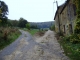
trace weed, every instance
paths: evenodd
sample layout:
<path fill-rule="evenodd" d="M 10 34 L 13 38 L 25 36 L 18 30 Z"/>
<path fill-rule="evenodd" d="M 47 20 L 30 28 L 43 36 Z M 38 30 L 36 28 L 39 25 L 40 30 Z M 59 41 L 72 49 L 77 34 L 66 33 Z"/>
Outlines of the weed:
<path fill-rule="evenodd" d="M 70 39 L 73 37 L 66 36 L 68 37 L 63 37 L 62 40 L 59 40 L 60 44 L 62 45 L 66 55 L 68 56 L 73 60 L 80 60 L 80 44 L 79 43 L 75 44 L 71 42 L 70 43 Z"/>
<path fill-rule="evenodd" d="M 0 28 L 0 49 L 2 49 L 14 41 L 15 41 L 15 40 L 20 34 L 21 33 L 17 30 L 19 29 L 11 28 Z"/>

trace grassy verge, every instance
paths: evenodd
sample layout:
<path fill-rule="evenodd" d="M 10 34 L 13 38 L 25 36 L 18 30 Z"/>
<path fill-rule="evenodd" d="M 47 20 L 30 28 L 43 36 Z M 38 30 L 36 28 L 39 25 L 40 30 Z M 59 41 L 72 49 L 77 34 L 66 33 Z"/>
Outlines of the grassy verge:
<path fill-rule="evenodd" d="M 16 29 L 15 28 L 13 32 L 12 30 L 14 29 L 8 29 L 9 33 L 6 34 L 8 35 L 4 35 L 5 31 L 4 30 L 2 34 L 1 32 L 2 37 L 0 37 L 1 38 L 0 41 L 0 50 L 7 46 L 17 39 L 20 35 L 20 32 Z"/>
<path fill-rule="evenodd" d="M 32 30 L 28 30 L 31 34 L 32 35 L 36 34 L 36 33 L 40 31 L 37 29 L 30 29 Z"/>
<path fill-rule="evenodd" d="M 32 35 L 37 34 L 35 33 L 39 32 L 39 29 L 32 29 L 28 30 L 27 28 L 22 28 L 22 30 L 27 31 Z"/>
<path fill-rule="evenodd" d="M 61 37 L 61 41 L 60 39 L 59 41 L 62 46 L 64 50 L 65 54 L 71 58 L 71 60 L 80 60 L 80 43 L 74 44 L 69 41 L 70 39 L 67 37 Z"/>
<path fill-rule="evenodd" d="M 41 30 L 37 29 L 31 29 L 29 30 L 25 28 L 24 28 L 21 30 L 27 31 L 32 35 L 39 34 L 37 35 L 43 36 L 46 30 L 47 32 L 47 29 L 39 29 Z"/>

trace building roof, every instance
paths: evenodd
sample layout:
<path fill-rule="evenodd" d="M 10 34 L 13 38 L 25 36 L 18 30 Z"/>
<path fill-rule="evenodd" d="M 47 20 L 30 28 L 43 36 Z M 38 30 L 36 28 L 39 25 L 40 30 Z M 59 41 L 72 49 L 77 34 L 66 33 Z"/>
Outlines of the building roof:
<path fill-rule="evenodd" d="M 58 13 L 60 13 L 60 12 L 62 9 L 64 5 L 63 3 L 62 5 L 58 6 L 58 7 L 55 14 L 54 21 Z"/>
<path fill-rule="evenodd" d="M 65 7 L 66 7 L 70 0 L 67 0 L 65 3 L 59 6 L 58 6 L 58 8 L 55 14 L 54 21 L 57 15 L 58 11 L 59 11 L 59 13 L 61 14 Z M 60 11 L 59 11 L 60 10 Z"/>
<path fill-rule="evenodd" d="M 66 7 L 70 0 L 67 0 L 65 3 L 65 4 L 60 13 L 60 15 L 63 11 L 65 7 Z"/>

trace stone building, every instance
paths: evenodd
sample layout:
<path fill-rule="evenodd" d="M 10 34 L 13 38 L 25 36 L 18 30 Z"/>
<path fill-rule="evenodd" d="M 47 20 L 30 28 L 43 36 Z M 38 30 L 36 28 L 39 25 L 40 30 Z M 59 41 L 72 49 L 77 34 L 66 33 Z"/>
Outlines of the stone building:
<path fill-rule="evenodd" d="M 75 22 L 76 16 L 76 9 L 75 5 L 74 5 L 72 0 L 67 0 L 63 5 L 59 6 L 59 8 L 57 10 L 54 18 L 55 22 L 55 31 L 58 32 L 56 33 L 61 32 L 65 35 L 69 35 L 73 33 L 74 33 Z M 59 32 L 59 28 L 60 26 L 60 30 Z"/>
<path fill-rule="evenodd" d="M 59 32 L 59 28 L 60 22 L 61 16 L 60 18 L 60 13 L 64 5 L 60 5 L 62 6 L 58 6 L 54 19 L 55 21 L 55 28 L 56 26 L 55 31 L 58 32 Z"/>

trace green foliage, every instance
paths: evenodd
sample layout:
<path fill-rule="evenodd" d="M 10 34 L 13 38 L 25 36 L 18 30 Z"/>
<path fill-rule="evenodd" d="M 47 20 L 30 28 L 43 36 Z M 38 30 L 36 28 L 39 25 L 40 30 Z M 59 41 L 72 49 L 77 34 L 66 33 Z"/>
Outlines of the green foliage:
<path fill-rule="evenodd" d="M 69 39 L 71 43 L 75 44 L 80 43 L 80 34 L 74 34 L 68 37 L 71 39 Z"/>
<path fill-rule="evenodd" d="M 80 0 L 75 0 L 74 2 L 77 8 L 77 17 L 76 21 L 75 32 L 74 30 L 75 34 L 80 34 Z"/>
<path fill-rule="evenodd" d="M 76 20 L 75 32 L 75 34 L 80 34 L 80 18 Z"/>
<path fill-rule="evenodd" d="M 20 34 L 21 33 L 17 30 L 19 29 L 13 28 L 2 28 L 4 27 L 0 28 L 0 49 L 2 49 L 14 41 L 15 41 L 15 40 Z"/>
<path fill-rule="evenodd" d="M 49 28 L 52 30 L 55 30 L 55 25 L 53 25 Z"/>
<path fill-rule="evenodd" d="M 37 29 L 31 29 L 29 30 L 26 28 L 23 29 L 22 27 L 21 30 L 27 31 L 32 35 L 36 34 L 36 33 L 40 31 Z"/>
<path fill-rule="evenodd" d="M 3 26 L 6 24 L 7 20 L 7 16 L 6 16 L 8 13 L 8 7 L 4 1 L 0 1 L 0 20 L 2 20 L 1 23 Z"/>
<path fill-rule="evenodd" d="M 30 23 L 27 23 L 26 26 L 27 29 L 30 30 Z"/>
<path fill-rule="evenodd" d="M 8 26 L 13 27 L 18 27 L 18 25 L 19 21 L 17 20 L 9 20 L 8 18 L 8 24 L 7 22 Z"/>
<path fill-rule="evenodd" d="M 31 29 L 38 29 L 37 25 L 31 25 Z"/>
<path fill-rule="evenodd" d="M 76 6 L 77 18 L 75 24 L 76 24 L 74 32 L 74 34 L 68 37 L 71 38 L 69 40 L 70 42 L 75 44 L 80 43 L 80 37 L 79 39 L 80 35 L 80 0 L 73 0 L 73 2 Z"/>
<path fill-rule="evenodd" d="M 37 34 L 36 33 L 40 30 L 37 29 L 32 29 L 28 31 L 32 34 L 31 35 Z"/>
<path fill-rule="evenodd" d="M 27 23 L 28 23 L 27 20 L 23 19 L 25 18 L 20 18 L 19 21 L 18 26 L 21 28 L 25 28 Z"/>
<path fill-rule="evenodd" d="M 69 40 L 74 37 L 72 36 L 73 37 L 66 36 L 68 37 L 61 37 L 62 40 L 59 40 L 60 44 L 63 46 L 65 54 L 71 58 L 71 60 L 80 60 L 80 44 L 74 44 Z"/>
<path fill-rule="evenodd" d="M 20 18 L 18 22 L 18 20 L 14 20 L 8 19 L 7 24 L 8 27 L 16 27 L 25 28 L 27 23 L 29 22 L 25 19 L 24 18 Z"/>

